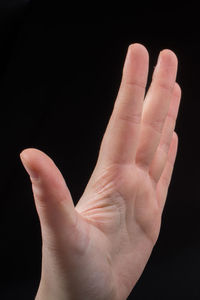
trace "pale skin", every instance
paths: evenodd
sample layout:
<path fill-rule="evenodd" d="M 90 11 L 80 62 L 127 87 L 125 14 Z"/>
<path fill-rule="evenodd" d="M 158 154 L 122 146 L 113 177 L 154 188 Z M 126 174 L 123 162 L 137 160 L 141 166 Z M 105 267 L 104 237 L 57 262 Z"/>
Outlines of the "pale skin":
<path fill-rule="evenodd" d="M 75 206 L 65 181 L 62 175 L 52 160 L 42 151 L 32 148 L 25 149 L 20 155 L 23 164 L 29 174 L 31 179 L 35 203 L 40 220 L 42 236 L 42 269 L 40 282 L 36 300 L 124 300 L 128 297 L 141 275 L 147 263 L 159 235 L 162 215 L 172 174 L 177 151 L 178 138 L 174 130 L 181 96 L 181 91 L 176 79 L 178 61 L 176 55 L 170 50 L 166 49 L 160 52 L 159 59 L 154 71 L 152 81 L 149 89 L 146 93 L 146 87 L 148 72 L 148 52 L 142 44 L 131 44 L 128 50 L 123 70 L 121 83 L 116 101 L 102 141 L 97 162 L 94 170 L 82 196 Z"/>

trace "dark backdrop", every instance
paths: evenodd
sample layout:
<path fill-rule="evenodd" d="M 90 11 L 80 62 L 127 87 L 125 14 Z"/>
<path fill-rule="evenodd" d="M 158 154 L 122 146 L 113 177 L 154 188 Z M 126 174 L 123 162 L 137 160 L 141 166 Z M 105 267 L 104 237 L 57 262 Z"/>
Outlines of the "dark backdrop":
<path fill-rule="evenodd" d="M 164 213 L 160 236 L 144 272 L 128 299 L 160 299 L 164 300 L 183 299 L 200 299 L 199 271 L 200 265 L 199 190 L 199 96 L 200 38 L 197 27 L 188 27 L 189 11 L 186 18 L 182 16 L 182 11 L 178 10 L 172 15 L 165 16 L 157 11 L 154 17 L 146 18 L 149 12 L 147 8 L 139 12 L 134 9 L 132 17 L 115 21 L 106 16 L 98 22 L 90 22 L 86 19 L 80 22 L 65 22 L 71 14 L 58 3 L 48 7 L 41 1 L 23 1 L 2 1 L 0 13 L 1 20 L 0 69 L 0 81 L 1 175 L 0 228 L 1 244 L 0 248 L 1 266 L 0 299 L 34 299 L 40 278 L 41 256 L 41 239 L 39 221 L 34 204 L 30 181 L 19 159 L 19 155 L 22 150 L 29 147 L 37 148 L 48 154 L 55 162 L 64 176 L 76 203 L 81 195 L 95 165 L 101 140 L 111 113 L 120 82 L 122 68 L 128 45 L 134 42 L 140 42 L 146 46 L 150 54 L 150 77 L 158 54 L 164 48 L 171 48 L 179 57 L 179 71 L 177 80 L 183 89 L 182 102 L 176 128 L 179 138 L 179 151 Z"/>

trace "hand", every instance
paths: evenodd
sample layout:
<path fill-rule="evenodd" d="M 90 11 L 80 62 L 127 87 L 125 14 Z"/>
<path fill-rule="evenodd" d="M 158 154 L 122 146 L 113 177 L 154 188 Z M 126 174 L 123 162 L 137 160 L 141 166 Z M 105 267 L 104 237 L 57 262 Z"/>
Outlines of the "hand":
<path fill-rule="evenodd" d="M 40 220 L 43 244 L 42 249 L 42 270 L 41 279 L 36 299 L 41 300 L 81 299 L 88 300 L 125 300 L 128 296 L 142 273 L 159 235 L 162 214 L 172 173 L 177 150 L 177 136 L 174 130 L 180 100 L 181 90 L 176 82 L 177 64 L 176 54 L 169 50 L 161 51 L 149 90 L 145 97 L 145 90 L 148 72 L 148 53 L 144 46 L 138 44 L 134 44 L 129 47 L 123 70 L 122 81 L 112 114 L 102 141 L 97 163 L 87 186 L 78 204 L 74 207 L 73 201 L 64 179 L 52 160 L 45 154 L 39 150 L 30 148 L 23 151 L 20 155 L 25 168 L 30 175 L 36 207 Z"/>

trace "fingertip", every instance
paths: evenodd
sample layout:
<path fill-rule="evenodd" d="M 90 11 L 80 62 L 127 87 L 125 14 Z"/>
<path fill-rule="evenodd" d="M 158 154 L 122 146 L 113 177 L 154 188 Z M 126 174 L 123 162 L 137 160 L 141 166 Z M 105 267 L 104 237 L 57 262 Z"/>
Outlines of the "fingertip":
<path fill-rule="evenodd" d="M 175 119 L 176 120 L 177 118 L 177 114 L 178 116 L 179 109 L 181 98 L 181 89 L 178 83 L 175 83 L 172 94 L 172 102 L 171 100 L 169 111 L 169 115 Z"/>
<path fill-rule="evenodd" d="M 173 134 L 171 144 L 170 146 L 168 159 L 171 164 L 173 165 L 175 161 L 177 153 L 178 147 L 178 135 L 174 130 Z"/>
<path fill-rule="evenodd" d="M 25 169 L 29 175 L 32 179 L 38 179 L 39 177 L 38 172 L 33 168 L 30 157 L 29 152 L 30 152 L 29 150 L 31 149 L 27 149 L 23 150 L 20 154 L 20 158 L 23 165 Z"/>
<path fill-rule="evenodd" d="M 149 55 L 148 52 L 147 48 L 142 44 L 140 43 L 133 43 L 129 45 L 128 50 L 129 53 L 134 53 L 134 55 L 144 55 L 148 58 Z"/>
<path fill-rule="evenodd" d="M 43 152 L 35 148 L 27 148 L 23 150 L 22 150 L 20 154 L 20 157 L 27 158 L 28 156 L 34 154 L 32 153 L 36 151 L 39 152 Z"/>
<path fill-rule="evenodd" d="M 132 43 L 129 45 L 129 49 L 132 50 L 141 49 L 148 52 L 146 48 L 143 44 L 135 42 L 136 43 Z"/>
<path fill-rule="evenodd" d="M 49 158 L 44 152 L 38 149 L 34 148 L 27 148 L 23 150 L 20 154 L 20 158 L 26 161 L 36 162 L 34 161 L 37 160 L 39 159 L 37 158 L 43 158 L 43 159 L 48 157 Z"/>
<path fill-rule="evenodd" d="M 162 49 L 164 50 L 160 51 L 159 58 L 162 58 L 169 66 L 174 65 L 178 65 L 178 59 L 176 53 L 169 49 Z"/>
<path fill-rule="evenodd" d="M 181 98 L 182 91 L 180 85 L 176 82 L 175 81 L 174 90 L 173 92 L 176 97 Z"/>
<path fill-rule="evenodd" d="M 20 154 L 20 158 L 22 162 L 22 163 L 29 174 L 32 178 L 36 178 L 40 176 L 38 175 L 45 170 L 47 167 L 48 169 L 49 162 L 51 166 L 53 163 L 52 159 L 42 151 L 35 148 L 26 148 L 28 149 L 24 149 Z"/>
<path fill-rule="evenodd" d="M 178 143 L 178 135 L 174 130 L 173 135 L 172 139 L 173 137 L 173 142 L 175 145 L 175 147 Z"/>
<path fill-rule="evenodd" d="M 124 81 L 130 83 L 136 82 L 140 84 L 142 86 L 146 87 L 146 83 L 148 74 L 149 58 L 148 52 L 146 48 L 141 44 L 137 43 L 136 43 L 129 45 L 129 46 L 128 50 L 123 69 L 123 75 L 126 75 L 122 78 L 126 80 Z"/>
<path fill-rule="evenodd" d="M 33 149 L 34 148 L 27 148 L 23 150 L 20 152 L 20 158 L 24 160 L 27 160 L 29 156 Z"/>

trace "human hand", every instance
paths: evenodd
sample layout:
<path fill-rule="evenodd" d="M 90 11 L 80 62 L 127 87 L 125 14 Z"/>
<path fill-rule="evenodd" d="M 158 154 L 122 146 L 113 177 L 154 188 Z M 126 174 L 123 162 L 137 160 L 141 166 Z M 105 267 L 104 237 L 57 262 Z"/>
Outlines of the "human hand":
<path fill-rule="evenodd" d="M 42 268 L 41 279 L 36 300 L 65 300 L 69 299 L 102 300 L 126 300 L 143 271 L 159 235 L 162 214 L 172 173 L 177 150 L 178 139 L 174 129 L 180 101 L 181 91 L 176 81 L 177 65 L 177 59 L 174 53 L 169 50 L 161 51 L 149 90 L 145 97 L 145 90 L 148 72 L 148 53 L 144 46 L 138 44 L 134 44 L 129 47 L 123 71 L 122 80 L 113 111 L 101 144 L 99 155 L 95 168 L 83 194 L 75 207 L 64 179 L 60 172 L 51 159 L 41 151 L 30 148 L 23 151 L 20 155 L 25 168 L 30 175 L 35 202 L 40 221 L 42 234 Z"/>

